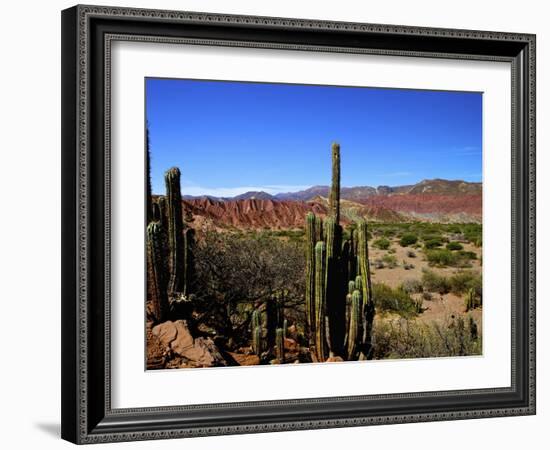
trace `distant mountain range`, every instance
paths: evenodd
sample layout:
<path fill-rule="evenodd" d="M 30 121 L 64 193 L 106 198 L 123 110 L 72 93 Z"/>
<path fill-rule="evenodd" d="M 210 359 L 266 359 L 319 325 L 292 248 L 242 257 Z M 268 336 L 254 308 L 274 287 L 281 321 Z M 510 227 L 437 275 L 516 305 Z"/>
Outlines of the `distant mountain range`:
<path fill-rule="evenodd" d="M 430 180 L 423 180 L 418 183 L 412 185 L 394 186 L 383 186 L 374 187 L 368 186 L 346 187 L 341 187 L 341 198 L 346 200 L 363 201 L 370 197 L 378 195 L 413 194 L 444 194 L 451 195 L 474 194 L 481 193 L 482 189 L 482 183 L 456 180 L 432 179 Z M 328 197 L 329 190 L 329 186 L 314 186 L 304 190 L 294 192 L 280 193 L 273 195 L 263 191 L 251 191 L 232 197 L 196 196 L 183 196 L 185 200 L 209 197 L 211 200 L 224 201 L 253 199 L 260 200 L 281 200 L 308 201 L 316 197 Z"/>
<path fill-rule="evenodd" d="M 451 223 L 456 222 L 481 222 L 482 206 L 482 183 L 474 183 L 457 180 L 432 179 L 422 181 L 413 185 L 397 186 L 379 186 L 375 188 L 370 186 L 348 187 L 341 188 L 341 213 L 343 222 L 351 222 L 363 217 L 370 221 L 383 222 L 421 221 Z M 196 217 L 197 224 L 213 225 L 217 227 L 254 228 L 294 228 L 303 226 L 306 213 L 312 211 L 321 216 L 327 215 L 329 186 L 314 186 L 305 190 L 272 195 L 262 191 L 251 191 L 229 198 L 219 198 L 207 196 L 193 197 L 184 195 L 184 207 Z"/>

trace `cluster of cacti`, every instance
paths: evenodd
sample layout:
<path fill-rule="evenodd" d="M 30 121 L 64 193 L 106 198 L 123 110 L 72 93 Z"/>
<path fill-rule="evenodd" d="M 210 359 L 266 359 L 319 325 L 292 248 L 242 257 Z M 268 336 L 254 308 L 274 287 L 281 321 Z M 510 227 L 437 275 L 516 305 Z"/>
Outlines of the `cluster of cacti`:
<path fill-rule="evenodd" d="M 179 295 L 188 296 L 193 278 L 193 262 L 194 230 L 183 225 L 182 204 L 180 185 L 180 172 L 178 168 L 171 168 L 165 173 L 166 195 L 157 197 L 155 202 L 150 195 L 150 183 L 148 179 L 147 212 L 148 223 L 147 229 L 148 298 L 152 299 L 156 322 L 166 320 L 171 300 Z M 149 151 L 148 151 L 147 165 L 149 166 Z"/>
<path fill-rule="evenodd" d="M 284 292 L 278 292 L 273 295 L 264 303 L 265 319 L 265 345 L 264 342 L 264 334 L 262 324 L 261 314 L 259 308 L 253 311 L 251 319 L 252 350 L 254 354 L 260 356 L 263 351 L 267 350 L 269 354 L 274 354 L 279 361 L 282 361 L 281 356 L 284 360 L 284 340 L 287 336 L 288 322 L 284 317 L 284 306 L 286 293 Z"/>
<path fill-rule="evenodd" d="M 467 293 L 466 295 L 465 302 L 465 306 L 466 312 L 472 309 L 474 309 L 480 306 L 481 306 L 481 297 L 477 295 L 476 291 L 474 288 L 470 288 Z"/>
<path fill-rule="evenodd" d="M 343 240 L 343 230 L 339 222 L 340 214 L 340 148 L 338 144 L 332 144 L 332 184 L 329 196 L 329 214 L 324 223 L 312 213 L 308 213 L 306 220 L 306 319 L 310 345 L 314 350 L 314 356 L 317 361 L 324 361 L 329 357 L 339 356 L 344 359 L 365 359 L 369 356 L 371 345 L 371 333 L 374 313 L 368 256 L 367 233 L 367 223 L 363 220 L 358 221 L 356 233 L 352 230 L 349 239 Z"/>

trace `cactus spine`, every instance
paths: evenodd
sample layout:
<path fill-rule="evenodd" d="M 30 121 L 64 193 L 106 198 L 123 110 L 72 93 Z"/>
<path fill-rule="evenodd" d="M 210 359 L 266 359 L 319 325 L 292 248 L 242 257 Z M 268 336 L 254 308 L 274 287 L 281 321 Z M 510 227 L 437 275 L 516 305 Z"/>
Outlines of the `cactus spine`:
<path fill-rule="evenodd" d="M 147 228 L 148 283 L 149 297 L 152 301 L 153 305 L 153 313 L 157 322 L 162 322 L 166 319 L 169 309 L 165 273 L 163 247 L 163 233 L 161 225 L 156 222 L 151 222 Z"/>

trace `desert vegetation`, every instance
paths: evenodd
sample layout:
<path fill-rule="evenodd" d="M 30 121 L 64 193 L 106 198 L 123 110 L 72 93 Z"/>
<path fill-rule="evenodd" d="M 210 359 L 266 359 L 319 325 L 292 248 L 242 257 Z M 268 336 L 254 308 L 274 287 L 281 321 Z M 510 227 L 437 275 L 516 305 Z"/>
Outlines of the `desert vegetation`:
<path fill-rule="evenodd" d="M 482 226 L 476 223 L 454 223 L 366 221 L 363 214 L 343 216 L 340 183 L 340 145 L 332 144 L 332 180 L 325 205 L 316 212 L 294 207 L 293 211 L 303 213 L 303 225 L 285 228 L 229 226 L 202 222 L 194 213 L 197 204 L 182 199 L 180 170 L 172 167 L 165 172 L 165 195 L 152 195 L 150 185 L 147 190 L 147 290 L 146 307 L 147 365 L 148 369 L 328 362 L 397 358 L 476 355 L 482 353 L 482 290 L 481 267 Z"/>

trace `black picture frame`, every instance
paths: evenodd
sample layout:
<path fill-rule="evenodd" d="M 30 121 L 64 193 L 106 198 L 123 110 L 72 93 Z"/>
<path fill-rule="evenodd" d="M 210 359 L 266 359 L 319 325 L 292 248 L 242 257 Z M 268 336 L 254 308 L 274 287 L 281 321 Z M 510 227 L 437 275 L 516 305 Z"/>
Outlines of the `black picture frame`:
<path fill-rule="evenodd" d="M 535 35 L 526 34 L 260 17 L 78 5 L 62 11 L 62 437 L 75 444 L 352 426 L 535 414 Z M 164 42 L 192 41 L 199 44 L 304 50 L 496 61 L 509 61 L 512 67 L 512 212 L 512 382 L 510 387 L 484 389 L 270 401 L 207 405 L 118 409 L 111 408 L 110 391 L 111 357 L 110 353 L 109 190 L 109 86 L 110 43 L 116 39 Z"/>

